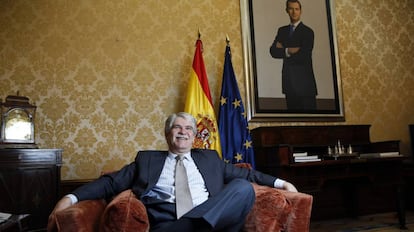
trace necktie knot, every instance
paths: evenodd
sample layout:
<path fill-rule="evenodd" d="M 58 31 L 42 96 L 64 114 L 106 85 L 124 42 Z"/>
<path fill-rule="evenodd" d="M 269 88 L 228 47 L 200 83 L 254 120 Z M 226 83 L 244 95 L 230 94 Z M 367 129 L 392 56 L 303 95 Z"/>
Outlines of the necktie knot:
<path fill-rule="evenodd" d="M 175 157 L 175 158 L 177 162 L 182 162 L 185 158 L 185 157 L 181 155 L 182 156 L 178 155 Z"/>

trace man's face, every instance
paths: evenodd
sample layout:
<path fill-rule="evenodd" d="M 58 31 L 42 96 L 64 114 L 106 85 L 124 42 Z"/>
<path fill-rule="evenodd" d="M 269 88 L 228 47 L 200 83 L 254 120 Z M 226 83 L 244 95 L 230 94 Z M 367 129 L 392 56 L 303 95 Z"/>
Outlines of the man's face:
<path fill-rule="evenodd" d="M 182 154 L 190 151 L 195 137 L 195 135 L 193 131 L 194 129 L 192 123 L 183 118 L 179 117 L 177 117 L 174 122 L 172 128 L 167 136 L 167 141 L 169 148 L 170 151 L 176 154 Z"/>
<path fill-rule="evenodd" d="M 291 23 L 295 23 L 299 21 L 300 20 L 301 12 L 301 8 L 299 3 L 297 2 L 289 2 L 286 10 L 290 18 L 291 22 Z"/>

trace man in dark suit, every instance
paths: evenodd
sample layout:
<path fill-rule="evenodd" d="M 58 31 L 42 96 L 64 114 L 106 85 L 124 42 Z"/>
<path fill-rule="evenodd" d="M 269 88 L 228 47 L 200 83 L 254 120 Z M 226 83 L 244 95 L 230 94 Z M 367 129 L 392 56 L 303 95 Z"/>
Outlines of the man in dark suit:
<path fill-rule="evenodd" d="M 312 57 L 312 53 L 314 42 L 314 34 L 313 30 L 301 22 L 301 3 L 297 0 L 287 0 L 286 5 L 286 11 L 290 18 L 290 24 L 279 28 L 277 34 L 271 47 L 270 48 L 270 53 L 273 58 L 283 59 L 282 76 L 282 91 L 285 95 L 286 99 L 287 109 L 295 111 L 312 110 L 316 110 L 316 102 L 317 88 L 313 70 Z"/>
<path fill-rule="evenodd" d="M 79 201 L 91 199 L 110 198 L 127 189 L 131 189 L 146 207 L 150 223 L 150 231 L 240 231 L 244 223 L 244 219 L 250 210 L 255 200 L 255 194 L 250 182 L 281 188 L 289 191 L 298 192 L 291 183 L 257 171 L 236 167 L 221 160 L 215 150 L 191 149 L 197 131 L 196 120 L 191 114 L 181 112 L 169 116 L 165 123 L 165 135 L 169 151 L 145 151 L 139 152 L 134 161 L 120 170 L 102 177 L 79 188 L 59 201 L 55 207 L 54 211 L 62 210 Z M 182 217 L 178 210 L 178 199 L 181 195 L 176 194 L 180 189 L 176 189 L 175 170 L 181 159 L 187 175 L 186 182 L 189 188 L 190 208 L 184 211 Z"/>

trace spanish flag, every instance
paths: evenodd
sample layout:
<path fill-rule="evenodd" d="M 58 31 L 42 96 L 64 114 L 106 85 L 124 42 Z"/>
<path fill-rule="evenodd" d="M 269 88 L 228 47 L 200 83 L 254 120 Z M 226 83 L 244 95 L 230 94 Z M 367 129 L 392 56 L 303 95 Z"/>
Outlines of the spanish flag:
<path fill-rule="evenodd" d="M 202 55 L 202 42 L 199 38 L 196 42 L 196 48 L 189 81 L 184 111 L 193 115 L 197 121 L 197 134 L 192 148 L 197 148 L 212 149 L 217 151 L 222 158 L 221 147 L 218 126 L 212 102 L 208 80 Z"/>

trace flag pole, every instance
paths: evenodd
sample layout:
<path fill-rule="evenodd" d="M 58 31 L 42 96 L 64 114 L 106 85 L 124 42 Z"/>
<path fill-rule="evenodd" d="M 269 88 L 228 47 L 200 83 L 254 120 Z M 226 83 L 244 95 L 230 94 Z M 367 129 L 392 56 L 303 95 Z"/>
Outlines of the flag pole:
<path fill-rule="evenodd" d="M 198 28 L 198 37 L 197 41 L 199 41 L 200 39 L 201 42 L 201 36 L 200 28 Z M 202 41 L 201 44 L 201 52 L 203 52 L 203 46 Z M 195 48 L 197 46 L 197 42 L 196 41 Z"/>
<path fill-rule="evenodd" d="M 226 33 L 226 42 L 227 46 L 230 46 L 230 40 L 228 35 Z"/>

